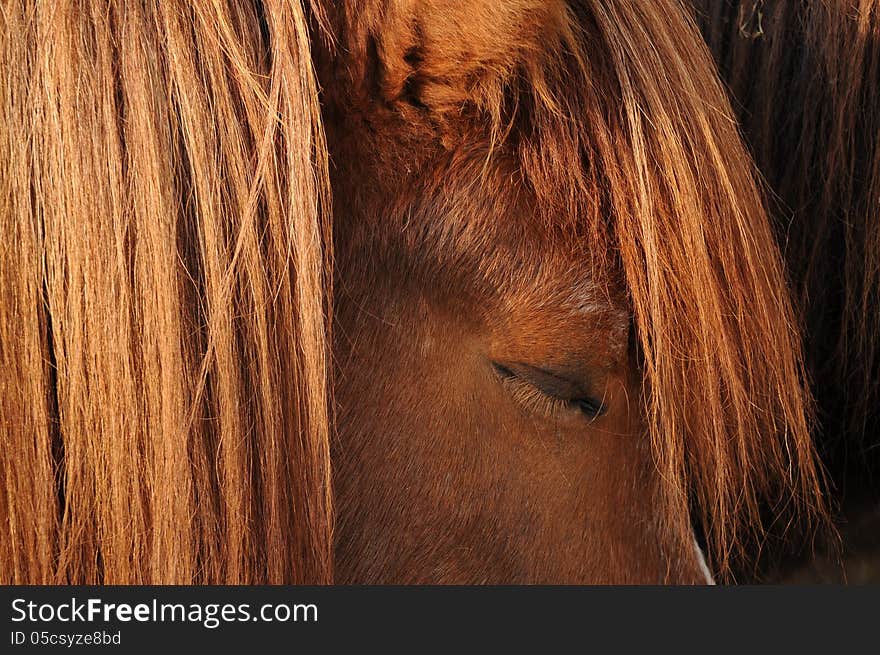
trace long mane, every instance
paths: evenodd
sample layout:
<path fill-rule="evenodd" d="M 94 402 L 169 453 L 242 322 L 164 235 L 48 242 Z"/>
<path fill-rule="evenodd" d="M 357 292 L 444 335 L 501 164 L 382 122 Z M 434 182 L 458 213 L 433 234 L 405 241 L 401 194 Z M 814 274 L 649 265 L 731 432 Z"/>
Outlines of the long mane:
<path fill-rule="evenodd" d="M 327 582 L 332 578 L 327 386 L 328 230 L 326 161 L 306 14 L 297 2 L 242 2 L 162 2 L 100 2 L 6 3 L 0 15 L 3 32 L 0 209 L 3 236 L 0 288 L 0 418 L 2 422 L 0 580 L 6 583 Z"/>
<path fill-rule="evenodd" d="M 327 582 L 332 579 L 328 388 L 329 226 L 326 153 L 309 43 L 309 19 L 321 21 L 321 11 L 285 1 L 197 3 L 159 0 L 149 3 L 62 2 L 5 8 L 3 52 L 2 227 L 0 342 L 2 430 L 0 518 L 9 537 L 0 541 L 0 579 L 10 582 Z M 516 150 L 524 176 L 549 214 L 565 213 L 590 226 L 587 249 L 621 276 L 629 292 L 643 367 L 648 427 L 664 489 L 659 512 L 681 528 L 693 518 L 703 525 L 717 570 L 723 572 L 749 534 L 760 534 L 762 502 L 781 513 L 823 517 L 822 485 L 812 448 L 797 323 L 752 166 L 697 28 L 676 0 L 646 3 L 582 0 L 558 4 L 556 29 L 510 62 L 486 62 L 493 77 L 467 79 L 467 101 L 486 118 L 486 140 Z"/>
<path fill-rule="evenodd" d="M 880 235 L 880 4 L 873 0 L 746 2 L 699 2 L 694 3 L 705 35 L 728 83 L 754 156 L 774 195 L 779 234 L 806 324 L 807 358 L 819 401 L 821 428 L 829 461 L 841 484 L 854 491 L 859 481 L 843 476 L 863 470 L 866 461 L 880 462 Z"/>

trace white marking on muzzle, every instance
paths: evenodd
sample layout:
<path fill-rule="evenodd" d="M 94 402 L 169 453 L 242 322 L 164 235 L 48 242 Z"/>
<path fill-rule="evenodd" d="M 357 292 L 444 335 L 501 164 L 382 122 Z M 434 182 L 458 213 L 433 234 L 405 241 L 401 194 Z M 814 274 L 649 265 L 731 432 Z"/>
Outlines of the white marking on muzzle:
<path fill-rule="evenodd" d="M 707 585 L 714 585 L 716 584 L 712 574 L 708 567 L 704 554 L 697 541 L 694 535 L 693 542 L 697 557 L 699 567 L 705 578 Z"/>

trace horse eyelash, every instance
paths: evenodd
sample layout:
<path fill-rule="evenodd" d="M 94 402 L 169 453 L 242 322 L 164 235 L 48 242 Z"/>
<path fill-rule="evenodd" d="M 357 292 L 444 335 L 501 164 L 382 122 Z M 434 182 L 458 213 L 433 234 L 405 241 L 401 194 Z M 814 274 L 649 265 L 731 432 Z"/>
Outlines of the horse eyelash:
<path fill-rule="evenodd" d="M 559 398 L 549 395 L 531 383 L 519 377 L 504 367 L 495 366 L 504 386 L 517 403 L 528 411 L 550 418 L 554 418 L 567 411 L 581 411 L 590 421 L 604 414 L 604 408 L 601 403 L 585 399 L 567 399 Z M 585 408 L 583 404 L 590 404 L 592 408 Z"/>
<path fill-rule="evenodd" d="M 530 383 L 517 377 L 511 377 L 502 377 L 502 383 L 517 403 L 527 410 L 546 417 L 552 418 L 571 408 L 570 402 L 549 396 Z"/>

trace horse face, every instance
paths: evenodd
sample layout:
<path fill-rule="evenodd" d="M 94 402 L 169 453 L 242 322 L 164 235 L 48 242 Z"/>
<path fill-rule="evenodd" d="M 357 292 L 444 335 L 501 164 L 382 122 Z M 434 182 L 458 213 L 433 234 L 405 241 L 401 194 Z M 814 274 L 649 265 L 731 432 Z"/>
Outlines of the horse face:
<path fill-rule="evenodd" d="M 610 292 L 607 280 L 596 280 L 588 259 L 543 238 L 494 251 L 489 275 L 484 268 L 446 270 L 423 259 L 427 250 L 394 249 L 375 269 L 340 260 L 336 324 L 338 436 L 334 457 L 338 515 L 337 580 L 348 582 L 421 583 L 612 583 L 705 582 L 707 578 L 690 535 L 670 534 L 657 501 L 658 478 L 644 426 L 639 372 L 632 349 L 629 314 L 622 291 Z M 377 255 L 382 246 L 373 244 L 364 251 Z"/>
<path fill-rule="evenodd" d="M 545 211 L 519 172 L 515 157 L 493 151 L 493 133 L 486 123 L 459 121 L 456 107 L 473 93 L 472 83 L 488 68 L 512 69 L 520 48 L 538 48 L 559 4 L 534 2 L 507 9 L 490 2 L 468 20 L 445 2 L 440 21 L 396 17 L 393 4 L 372 21 L 367 9 L 347 17 L 348 59 L 320 63 L 333 176 L 336 247 L 334 346 L 338 432 L 333 451 L 337 517 L 336 580 L 351 583 L 615 583 L 704 582 L 709 578 L 690 530 L 672 528 L 659 502 L 659 479 L 645 425 L 641 385 L 625 288 L 598 243 L 570 217 Z M 491 79 L 476 84 L 491 94 Z"/>

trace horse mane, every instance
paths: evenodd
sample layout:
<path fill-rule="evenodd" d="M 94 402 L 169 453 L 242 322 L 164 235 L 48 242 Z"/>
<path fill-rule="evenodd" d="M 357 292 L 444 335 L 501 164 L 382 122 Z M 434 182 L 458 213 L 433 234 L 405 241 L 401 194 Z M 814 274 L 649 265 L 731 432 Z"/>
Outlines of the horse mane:
<path fill-rule="evenodd" d="M 821 430 L 833 472 L 842 476 L 841 468 L 862 468 L 880 444 L 880 412 L 880 261 L 880 5 L 874 0 L 844 0 L 805 2 L 782 0 L 775 2 L 695 2 L 698 18 L 731 92 L 756 161 L 776 199 L 778 230 L 806 325 L 807 359 L 819 401 Z M 858 486 L 851 478 L 847 487 Z"/>
<path fill-rule="evenodd" d="M 330 22 L 318 6 L 278 1 L 195 3 L 163 1 L 114 5 L 86 1 L 4 9 L 3 90 L 2 255 L 0 334 L 4 447 L 0 515 L 9 538 L 0 543 L 0 579 L 11 582 L 141 583 L 182 582 L 329 582 L 332 578 L 328 387 L 329 227 L 327 159 L 308 27 Z M 682 534 L 695 506 L 718 571 L 723 572 L 749 535 L 762 533 L 761 502 L 782 514 L 824 518 L 822 483 L 812 449 L 797 324 L 753 169 L 706 49 L 677 0 L 644 3 L 579 0 L 552 3 L 526 45 L 467 67 L 459 59 L 429 70 L 427 52 L 410 51 L 423 77 L 399 76 L 384 92 L 417 97 L 418 111 L 431 110 L 444 147 L 453 147 L 463 116 L 484 121 L 490 156 L 513 152 L 548 221 L 561 215 L 589 229 L 585 250 L 624 277 L 643 364 L 648 427 L 663 485 L 663 506 Z"/>
<path fill-rule="evenodd" d="M 299 3 L 282 1 L 195 3 L 159 0 L 152 2 L 7 3 L 2 10 L 2 118 L 0 304 L 0 418 L 2 422 L 0 579 L 5 583 L 324 583 L 332 579 L 327 364 L 329 229 L 327 163 L 311 57 L 308 18 Z"/>

